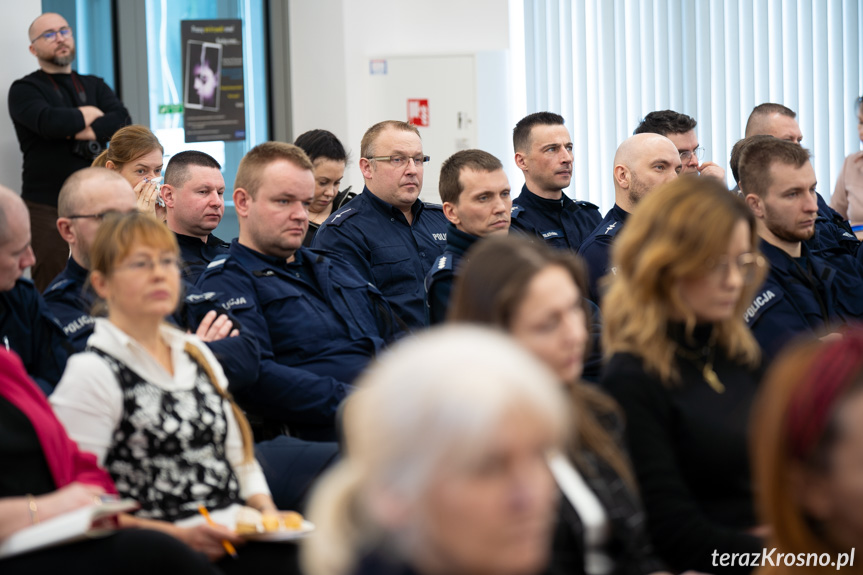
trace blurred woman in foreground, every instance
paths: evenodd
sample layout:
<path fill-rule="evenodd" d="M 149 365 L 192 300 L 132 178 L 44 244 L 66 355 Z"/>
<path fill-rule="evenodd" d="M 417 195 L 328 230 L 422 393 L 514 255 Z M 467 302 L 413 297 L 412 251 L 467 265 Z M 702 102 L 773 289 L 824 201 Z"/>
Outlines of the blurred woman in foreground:
<path fill-rule="evenodd" d="M 304 544 L 304 572 L 309 575 L 483 573 L 522 575 L 538 573 L 546 562 L 556 499 L 554 483 L 546 465 L 546 452 L 559 446 L 565 430 L 565 414 L 554 376 L 504 335 L 477 328 L 448 327 L 424 333 L 395 347 L 368 372 L 347 405 L 345 416 L 346 456 L 321 481 L 311 501 L 309 514 L 318 531 Z"/>
<path fill-rule="evenodd" d="M 559 514 L 550 573 L 585 573 L 589 575 L 629 574 L 640 575 L 661 571 L 664 567 L 654 556 L 649 542 L 633 473 L 622 448 L 623 424 L 619 408 L 613 400 L 591 385 L 581 381 L 583 360 L 588 341 L 585 276 L 582 262 L 573 254 L 533 244 L 521 237 L 487 238 L 476 244 L 455 284 L 448 321 L 480 323 L 504 329 L 552 370 L 568 399 L 568 407 L 575 420 L 575 429 L 568 442 L 567 456 L 557 456 L 551 460 L 552 470 L 564 496 Z"/>
<path fill-rule="evenodd" d="M 97 294 L 106 302 L 108 318 L 98 318 L 86 352 L 74 355 L 50 400 L 58 416 L 80 448 L 95 454 L 113 478 L 120 495 L 138 500 L 142 507 L 123 524 L 159 530 L 171 534 L 214 560 L 222 559 L 218 566 L 229 572 L 268 565 L 270 560 L 280 560 L 279 552 L 290 552 L 287 546 L 250 545 L 241 550 L 238 562 L 226 557 L 222 541 L 243 542 L 234 531 L 237 513 L 243 503 L 264 513 L 277 513 L 264 476 L 254 456 L 252 435 L 247 420 L 227 393 L 227 380 L 216 358 L 196 336 L 179 331 L 164 321 L 176 308 L 180 294 L 179 250 L 173 232 L 149 215 L 138 213 L 106 216 L 98 231 L 91 250 L 91 282 Z M 217 525 L 209 526 L 198 512 L 201 505 L 210 510 Z"/>
<path fill-rule="evenodd" d="M 624 407 L 629 448 L 645 507 L 652 539 L 658 553 L 673 569 L 716 572 L 713 553 L 759 553 L 763 545 L 757 533 L 747 446 L 749 413 L 760 379 L 760 350 L 743 317 L 765 275 L 764 260 L 757 250 L 758 237 L 752 211 L 714 178 L 681 177 L 660 187 L 642 200 L 613 245 L 609 289 L 601 304 L 604 320 L 603 347 L 610 356 L 600 383 Z M 748 573 L 752 566 L 739 564 L 722 572 Z"/>
<path fill-rule="evenodd" d="M 753 459 L 761 519 L 772 528 L 766 548 L 776 548 L 774 559 L 778 566 L 763 570 L 769 573 L 822 573 L 827 570 L 857 573 L 863 572 L 863 533 L 863 329 L 857 327 L 847 332 L 843 338 L 825 343 L 814 341 L 792 347 L 780 357 L 769 371 L 753 417 Z M 776 561 L 778 553 L 785 554 L 785 559 Z"/>

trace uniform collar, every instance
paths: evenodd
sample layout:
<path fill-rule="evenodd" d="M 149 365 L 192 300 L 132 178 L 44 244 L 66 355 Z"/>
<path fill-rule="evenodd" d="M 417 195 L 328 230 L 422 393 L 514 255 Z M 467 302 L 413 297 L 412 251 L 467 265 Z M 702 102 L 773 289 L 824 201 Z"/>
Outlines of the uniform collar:
<path fill-rule="evenodd" d="M 611 210 L 611 212 L 615 218 L 622 222 L 626 221 L 630 214 L 622 208 L 616 203 Z"/>
<path fill-rule="evenodd" d="M 206 242 L 201 241 L 199 238 L 174 232 L 178 242 L 178 244 L 186 246 L 200 246 L 217 247 L 230 245 L 224 241 L 212 234 L 208 234 Z"/>
<path fill-rule="evenodd" d="M 362 195 L 366 196 L 372 206 L 384 215 L 388 217 L 399 217 L 407 224 L 407 221 L 402 211 L 391 204 L 375 196 L 366 186 L 363 191 Z M 423 202 L 418 198 L 411 207 L 411 211 L 415 221 L 423 209 Z"/>
<path fill-rule="evenodd" d="M 288 264 L 285 258 L 277 256 L 272 256 L 262 253 L 239 243 L 238 239 L 234 239 L 230 245 L 230 253 L 244 260 L 251 258 L 260 261 L 268 267 L 273 267 L 277 269 L 284 269 Z M 297 261 L 302 257 L 300 251 L 304 248 L 299 248 L 295 254 L 295 261 Z"/>
<path fill-rule="evenodd" d="M 462 231 L 457 229 L 457 227 L 450 222 L 447 226 L 447 249 L 450 251 L 459 255 L 463 255 L 476 241 L 480 239 L 479 237 Z"/>
<path fill-rule="evenodd" d="M 542 211 L 554 211 L 558 212 L 563 210 L 566 206 L 573 202 L 566 194 L 562 193 L 560 200 L 550 200 L 542 197 L 534 193 L 528 189 L 526 184 L 524 184 L 519 199 L 519 203 L 523 206 L 528 206 L 533 207 Z"/>
<path fill-rule="evenodd" d="M 89 270 L 80 265 L 71 255 L 67 263 L 67 277 L 77 283 L 83 284 L 86 280 L 89 274 Z"/>

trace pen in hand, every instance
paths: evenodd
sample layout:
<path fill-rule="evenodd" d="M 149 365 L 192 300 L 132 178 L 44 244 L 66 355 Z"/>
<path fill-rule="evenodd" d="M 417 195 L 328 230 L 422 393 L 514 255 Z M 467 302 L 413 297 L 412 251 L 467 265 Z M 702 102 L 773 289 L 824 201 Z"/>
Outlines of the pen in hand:
<path fill-rule="evenodd" d="M 232 544 L 228 541 L 223 539 L 221 542 L 226 552 L 230 555 L 235 559 L 237 558 L 237 554 L 236 550 Z M 200 514 L 206 519 L 208 525 L 212 526 L 216 525 L 205 507 L 202 504 L 198 509 Z"/>

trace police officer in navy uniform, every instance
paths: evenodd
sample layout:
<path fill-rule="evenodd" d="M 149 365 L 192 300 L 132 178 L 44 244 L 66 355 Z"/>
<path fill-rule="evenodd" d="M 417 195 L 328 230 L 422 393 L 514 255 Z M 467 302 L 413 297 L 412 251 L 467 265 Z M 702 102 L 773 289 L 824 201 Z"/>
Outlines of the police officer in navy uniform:
<path fill-rule="evenodd" d="M 516 164 L 524 173 L 525 183 L 519 196 L 513 201 L 512 218 L 512 227 L 532 237 L 542 238 L 551 246 L 556 248 L 577 250 L 582 242 L 600 222 L 601 216 L 597 206 L 586 201 L 574 201 L 563 193 L 563 189 L 570 186 L 573 168 L 573 146 L 570 135 L 561 116 L 550 112 L 538 112 L 527 116 L 517 123 L 513 133 L 513 140 Z"/>
<path fill-rule="evenodd" d="M 714 177 L 726 185 L 726 177 L 725 170 L 713 161 L 698 163 L 705 150 L 699 143 L 695 129 L 697 125 L 696 120 L 688 115 L 669 110 L 662 110 L 648 113 L 634 130 L 633 134 L 648 133 L 654 133 L 662 135 L 670 139 L 677 148 L 682 162 L 681 174 L 700 175 Z"/>
<path fill-rule="evenodd" d="M 207 265 L 219 256 L 228 253 L 229 244 L 212 234 L 220 222 L 224 212 L 224 198 L 225 186 L 220 164 L 206 153 L 189 150 L 172 156 L 164 172 L 165 180 L 160 192 L 166 206 L 167 226 L 176 234 L 183 263 L 183 279 L 194 284 Z"/>
<path fill-rule="evenodd" d="M 424 203 L 418 198 L 422 187 L 424 169 L 429 158 L 424 155 L 420 136 L 416 126 L 398 121 L 383 121 L 369 128 L 362 139 L 359 163 L 365 182 L 364 192 L 329 217 L 316 234 L 311 246 L 336 252 L 353 266 L 366 281 L 378 287 L 407 326 L 415 328 L 427 325 L 423 278 L 445 248 L 447 222 L 440 205 Z"/>
<path fill-rule="evenodd" d="M 136 209 L 136 197 L 131 185 L 116 172 L 103 168 L 87 168 L 77 171 L 65 181 L 58 197 L 58 214 L 57 226 L 60 234 L 68 244 L 71 255 L 65 268 L 46 289 L 44 296 L 47 306 L 58 321 L 74 352 L 84 351 L 94 323 L 93 312 L 97 297 L 87 282 L 90 267 L 89 252 L 103 216 L 110 212 L 129 212 Z M 194 331 L 211 349 L 222 365 L 232 386 L 239 386 L 256 380 L 260 353 L 256 339 L 249 333 L 241 332 L 213 298 L 213 294 L 202 294 L 193 286 L 184 281 L 185 303 L 171 319 L 180 327 Z"/>
<path fill-rule="evenodd" d="M 578 252 L 584 259 L 587 267 L 590 293 L 589 298 L 598 305 L 601 295 L 598 285 L 599 280 L 609 272 L 610 249 L 615 237 L 622 228 L 628 216 L 642 198 L 656 187 L 665 182 L 677 177 L 681 170 L 681 159 L 676 146 L 667 138 L 657 134 L 645 133 L 631 136 L 618 146 L 614 160 L 614 169 L 615 205 L 582 244 Z"/>
<path fill-rule="evenodd" d="M 858 279 L 863 277 L 863 268 L 856 257 L 861 250 L 861 242 L 857 241 L 848 222 L 837 212 L 829 206 L 820 193 L 816 192 L 818 210 L 814 235 L 805 242 L 812 253 L 827 260 L 835 270 L 837 275 L 836 280 L 846 290 L 851 289 Z M 799 145 L 801 144 L 803 137 L 795 112 L 783 105 L 775 103 L 764 103 L 755 107 L 748 118 L 745 130 L 746 139 L 759 135 L 767 135 Z M 858 305 L 863 312 L 863 297 Z"/>
<path fill-rule="evenodd" d="M 439 182 L 439 189 L 445 215 L 450 222 L 447 228 L 447 244 L 443 254 L 436 261 L 425 277 L 427 304 L 430 324 L 442 323 L 445 319 L 453 280 L 465 253 L 478 239 L 495 234 L 505 234 L 509 232 L 512 203 L 510 185 L 499 159 L 485 151 L 471 149 L 457 152 L 442 164 Z"/>
<path fill-rule="evenodd" d="M 0 344 L 20 357 L 28 373 L 47 395 L 51 392 L 61 377 L 70 350 L 68 341 L 31 280 L 22 278 L 23 271 L 34 264 L 35 258 L 30 244 L 31 236 L 28 210 L 19 196 L 7 188 L 0 186 Z"/>
<path fill-rule="evenodd" d="M 396 322 L 389 304 L 377 289 L 337 255 L 302 247 L 308 224 L 308 205 L 314 196 L 315 186 L 312 163 L 300 148 L 287 143 L 267 142 L 252 149 L 241 161 L 235 180 L 234 200 L 240 224 L 240 237 L 232 242 L 229 255 L 211 263 L 199 279 L 198 286 L 203 292 L 215 292 L 227 310 L 256 335 L 262 351 L 260 374 L 255 384 L 235 391 L 236 399 L 267 433 L 286 425 L 293 436 L 314 440 L 334 441 L 337 408 L 352 388 L 353 381 L 387 342 L 397 335 Z"/>
<path fill-rule="evenodd" d="M 818 210 L 815 173 L 809 159 L 809 151 L 796 144 L 774 138 L 754 140 L 742 148 L 739 161 L 740 187 L 750 208 L 756 217 L 762 250 L 770 265 L 770 270 L 765 284 L 756 296 L 745 314 L 745 319 L 762 348 L 766 362 L 770 361 L 790 339 L 802 333 L 822 334 L 837 331 L 847 320 L 856 317 L 848 312 L 847 303 L 863 292 L 863 280 L 853 292 L 847 292 L 835 281 L 836 271 L 831 265 L 809 249 L 806 243 L 814 234 Z"/>

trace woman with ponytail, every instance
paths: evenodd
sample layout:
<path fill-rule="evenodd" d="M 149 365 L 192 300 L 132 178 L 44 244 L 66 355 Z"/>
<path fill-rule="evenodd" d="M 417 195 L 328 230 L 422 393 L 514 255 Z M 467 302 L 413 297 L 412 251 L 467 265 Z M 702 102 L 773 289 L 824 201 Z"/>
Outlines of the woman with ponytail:
<path fill-rule="evenodd" d="M 254 456 L 253 439 L 247 420 L 227 392 L 227 380 L 216 358 L 196 336 L 179 331 L 164 321 L 176 308 L 180 295 L 179 249 L 173 234 L 163 224 L 142 213 L 106 215 L 91 248 L 91 284 L 107 307 L 107 318 L 98 318 L 86 352 L 74 356 L 50 401 L 70 436 L 83 450 L 91 452 L 110 473 L 121 496 L 136 499 L 142 508 L 124 524 L 166 531 L 219 562 L 219 567 L 251 567 L 261 556 L 288 549 L 284 546 L 244 548 L 238 562 L 224 556 L 222 541 L 241 542 L 233 530 L 237 511 L 245 504 L 267 514 L 277 512 L 261 469 Z M 199 513 L 199 506 L 207 507 L 217 525 L 209 527 Z"/>
<path fill-rule="evenodd" d="M 136 124 L 124 127 L 117 131 L 111 139 L 108 146 L 92 163 L 92 167 L 105 167 L 119 173 L 131 184 L 136 195 L 139 212 L 152 213 L 164 221 L 164 206 L 160 204 L 160 184 L 163 165 L 164 150 L 157 137 L 145 126 Z"/>

